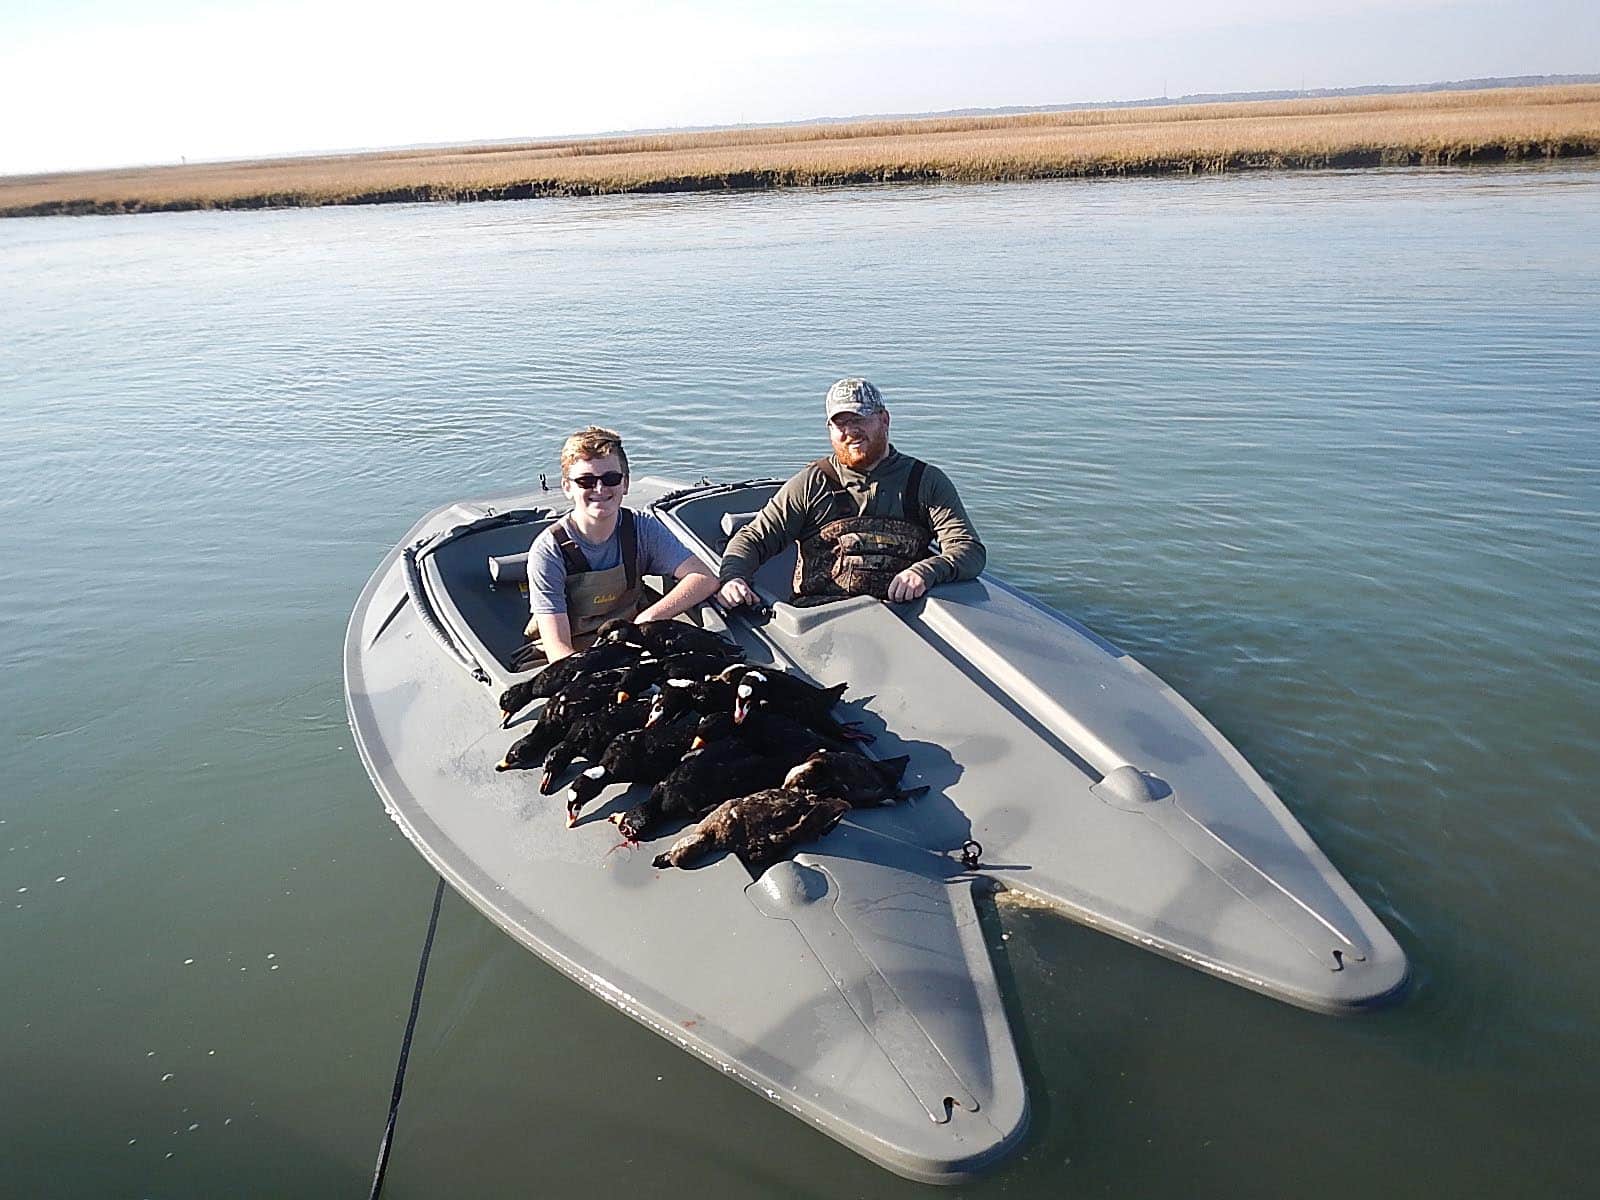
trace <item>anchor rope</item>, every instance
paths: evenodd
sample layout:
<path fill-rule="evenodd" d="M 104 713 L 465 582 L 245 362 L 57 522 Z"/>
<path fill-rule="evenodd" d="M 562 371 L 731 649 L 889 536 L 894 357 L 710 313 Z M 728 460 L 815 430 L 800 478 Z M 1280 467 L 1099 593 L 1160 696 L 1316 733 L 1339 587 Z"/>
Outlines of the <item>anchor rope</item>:
<path fill-rule="evenodd" d="M 418 1016 L 428 963 L 437 926 L 446 882 L 441 875 L 434 895 L 431 914 L 419 962 L 409 1015 L 400 1051 L 385 1131 L 382 1140 L 368 1200 L 377 1200 L 382 1188 L 394 1135 L 411 1045 Z"/>

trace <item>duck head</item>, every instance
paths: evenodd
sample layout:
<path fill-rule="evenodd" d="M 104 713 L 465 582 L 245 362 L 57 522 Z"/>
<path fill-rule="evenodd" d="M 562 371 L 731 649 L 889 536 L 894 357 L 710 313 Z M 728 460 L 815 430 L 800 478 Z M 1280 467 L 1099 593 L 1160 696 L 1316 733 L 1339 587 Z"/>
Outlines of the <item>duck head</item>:
<path fill-rule="evenodd" d="M 733 736 L 736 722 L 732 714 L 725 712 L 718 712 L 704 717 L 698 722 L 690 748 L 691 752 L 697 751 L 710 744 Z"/>
<path fill-rule="evenodd" d="M 494 768 L 498 772 L 530 768 L 542 764 L 545 752 L 539 748 L 544 738 L 540 732 L 535 731 L 518 740 L 509 747 L 503 758 Z"/>
<path fill-rule="evenodd" d="M 608 819 L 617 826 L 620 835 L 629 843 L 637 843 L 645 828 L 647 818 L 642 809 L 636 808 L 624 813 L 611 815 Z"/>
<path fill-rule="evenodd" d="M 736 689 L 733 711 L 733 720 L 735 724 L 742 724 L 752 711 L 766 700 L 767 676 L 759 670 L 749 668 L 740 675 Z"/>
<path fill-rule="evenodd" d="M 786 775 L 784 786 L 816 795 L 841 797 L 854 807 L 893 802 L 924 791 L 903 792 L 897 784 L 909 762 L 908 756 L 876 761 L 850 751 L 818 750 Z"/>
<path fill-rule="evenodd" d="M 528 705 L 534 697 L 536 682 L 531 680 L 513 684 L 502 693 L 499 699 L 499 705 L 502 715 L 502 728 L 507 728 L 515 714 Z"/>
<path fill-rule="evenodd" d="M 653 697 L 650 713 L 646 721 L 645 728 L 651 728 L 686 710 L 690 705 L 693 698 L 691 689 L 695 686 L 691 680 L 670 679 L 658 689 Z"/>
<path fill-rule="evenodd" d="M 588 769 L 575 778 L 569 789 L 569 796 L 567 802 L 567 821 L 569 828 L 575 825 L 579 814 L 584 805 L 594 798 L 606 785 L 608 774 L 604 766 L 596 766 Z"/>
<path fill-rule="evenodd" d="M 782 784 L 783 788 L 816 794 L 822 791 L 827 781 L 828 774 L 823 751 L 816 751 L 799 764 L 789 770 L 784 777 Z"/>
<path fill-rule="evenodd" d="M 634 622 L 624 617 L 619 617 L 608 620 L 602 624 L 596 632 L 594 644 L 623 642 L 628 640 L 629 632 L 634 629 Z"/>
<path fill-rule="evenodd" d="M 552 795 L 556 790 L 556 782 L 565 766 L 558 769 L 547 760 L 539 784 L 539 791 L 541 795 Z"/>

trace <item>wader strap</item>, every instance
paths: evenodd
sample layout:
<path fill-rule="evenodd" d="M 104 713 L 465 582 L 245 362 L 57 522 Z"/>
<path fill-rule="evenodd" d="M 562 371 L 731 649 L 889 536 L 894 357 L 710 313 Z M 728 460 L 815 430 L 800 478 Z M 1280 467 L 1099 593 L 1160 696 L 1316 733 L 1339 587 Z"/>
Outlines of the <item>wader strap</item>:
<path fill-rule="evenodd" d="M 902 498 L 902 508 L 904 519 L 931 530 L 931 524 L 920 498 L 921 484 L 926 467 L 926 462 L 913 458 Z M 822 474 L 832 490 L 849 498 L 849 494 L 830 458 L 817 459 L 813 464 Z"/>
<path fill-rule="evenodd" d="M 621 525 L 621 542 L 620 549 L 622 564 L 625 570 L 627 587 L 630 592 L 638 585 L 638 574 L 637 532 L 635 526 L 634 515 L 631 510 L 625 508 L 620 511 Z"/>
<path fill-rule="evenodd" d="M 553 537 L 560 551 L 569 574 L 587 573 L 592 569 L 586 557 L 560 522 L 553 527 Z"/>
<path fill-rule="evenodd" d="M 926 465 L 923 461 L 913 459 L 902 500 L 902 510 L 906 520 L 931 530 L 931 525 L 920 498 L 920 488 Z"/>
<path fill-rule="evenodd" d="M 638 582 L 637 532 L 632 511 L 625 508 L 619 512 L 621 535 L 620 551 L 621 563 L 625 570 L 627 587 L 631 590 Z M 561 553 L 569 575 L 586 573 L 592 570 L 590 563 L 562 524 L 558 523 L 553 528 L 553 536 Z"/>
<path fill-rule="evenodd" d="M 839 475 L 830 458 L 825 457 L 815 461 L 813 465 L 821 472 L 832 490 L 849 496 Z"/>

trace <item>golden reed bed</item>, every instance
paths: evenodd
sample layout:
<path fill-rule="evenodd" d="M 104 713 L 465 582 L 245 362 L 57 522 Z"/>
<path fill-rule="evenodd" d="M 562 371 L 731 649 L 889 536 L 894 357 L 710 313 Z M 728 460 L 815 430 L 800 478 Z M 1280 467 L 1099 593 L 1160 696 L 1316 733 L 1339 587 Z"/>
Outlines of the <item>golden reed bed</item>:
<path fill-rule="evenodd" d="M 1455 92 L 1072 111 L 1005 116 L 919 119 L 570 140 L 0 178 L 0 216 L 101 213 L 427 201 L 458 201 L 633 192 L 713 190 L 925 180 L 977 181 L 1134 174 L 1191 173 L 1273 168 L 1456 164 L 1600 154 L 1600 84 Z"/>

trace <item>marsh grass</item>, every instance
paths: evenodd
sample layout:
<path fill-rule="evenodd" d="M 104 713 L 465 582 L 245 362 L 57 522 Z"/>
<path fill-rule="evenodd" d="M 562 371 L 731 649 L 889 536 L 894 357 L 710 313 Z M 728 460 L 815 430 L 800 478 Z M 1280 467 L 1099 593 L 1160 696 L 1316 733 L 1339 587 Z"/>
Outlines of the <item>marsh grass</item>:
<path fill-rule="evenodd" d="M 0 216 L 290 206 L 829 185 L 906 180 L 1000 180 L 1096 175 L 1190 173 L 1270 168 L 1447 164 L 1600 154 L 1600 84 L 1516 89 L 898 120 L 565 140 L 0 178 Z"/>

